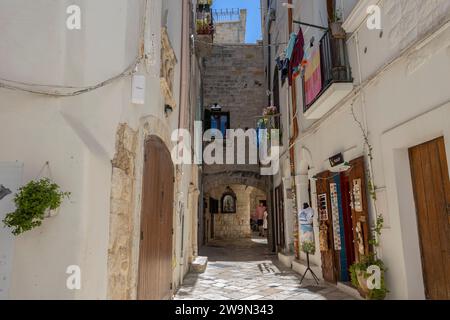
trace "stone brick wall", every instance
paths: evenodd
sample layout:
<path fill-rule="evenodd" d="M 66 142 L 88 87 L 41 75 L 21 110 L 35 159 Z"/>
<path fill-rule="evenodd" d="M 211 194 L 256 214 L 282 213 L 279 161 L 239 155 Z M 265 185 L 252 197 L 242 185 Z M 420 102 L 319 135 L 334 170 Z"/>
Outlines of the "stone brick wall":
<path fill-rule="evenodd" d="M 240 19 L 237 21 L 233 21 L 215 22 L 214 25 L 215 26 L 214 41 L 215 43 L 226 44 L 241 44 L 245 43 L 247 13 L 246 9 L 240 9 Z"/>
<path fill-rule="evenodd" d="M 230 185 L 231 189 L 235 192 L 237 199 L 236 207 L 237 211 L 236 214 L 221 214 L 223 213 L 214 214 L 214 239 L 237 239 L 246 238 L 251 236 L 250 219 L 250 215 L 256 208 L 260 200 L 265 200 L 266 196 L 263 191 L 255 188 L 244 185 Z M 208 196 L 212 197 L 220 201 L 223 193 L 228 185 L 223 185 L 213 189 L 208 192 Z"/>
<path fill-rule="evenodd" d="M 250 237 L 251 233 L 250 224 L 250 202 L 249 193 L 244 185 L 230 185 L 231 188 L 237 196 L 236 209 L 236 214 L 224 214 L 220 213 L 214 215 L 214 239 L 236 239 Z M 210 192 L 211 196 L 216 199 L 221 200 L 222 195 L 225 190 L 226 186 L 222 186 L 215 189 Z"/>
<path fill-rule="evenodd" d="M 204 105 L 208 106 L 212 104 L 217 103 L 221 105 L 223 111 L 229 111 L 231 120 L 231 128 L 254 128 L 256 124 L 256 117 L 262 115 L 262 109 L 267 106 L 267 99 L 265 87 L 264 57 L 262 47 L 254 45 L 227 45 L 225 46 L 215 46 L 210 57 L 205 58 L 204 65 Z"/>

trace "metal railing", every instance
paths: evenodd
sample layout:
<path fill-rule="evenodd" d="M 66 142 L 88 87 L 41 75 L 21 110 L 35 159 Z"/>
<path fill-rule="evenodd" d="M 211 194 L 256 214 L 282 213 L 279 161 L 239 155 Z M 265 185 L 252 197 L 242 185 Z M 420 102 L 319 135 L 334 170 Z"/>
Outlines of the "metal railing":
<path fill-rule="evenodd" d="M 239 21 L 240 19 L 240 9 L 238 8 L 232 8 L 230 9 L 216 9 L 212 10 L 213 17 L 214 21 L 219 22 L 230 22 Z"/>
<path fill-rule="evenodd" d="M 304 113 L 305 113 L 333 83 L 346 82 L 344 83 L 353 82 L 353 80 L 349 63 L 345 38 L 338 37 L 333 37 L 329 29 L 320 40 L 320 56 L 321 78 L 322 79 L 321 90 L 313 100 L 307 104 L 306 102 L 305 87 L 305 83 L 303 78 Z"/>

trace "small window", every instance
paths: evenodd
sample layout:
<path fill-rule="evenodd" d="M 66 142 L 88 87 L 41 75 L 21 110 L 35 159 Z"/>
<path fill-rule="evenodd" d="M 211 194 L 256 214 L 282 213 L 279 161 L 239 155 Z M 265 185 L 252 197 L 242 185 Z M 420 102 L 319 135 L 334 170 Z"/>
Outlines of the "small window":
<path fill-rule="evenodd" d="M 222 134 L 223 138 L 226 138 L 226 130 L 231 128 L 230 127 L 230 113 L 228 112 L 223 112 L 205 110 L 205 126 L 204 130 L 215 129 L 220 130 Z"/>

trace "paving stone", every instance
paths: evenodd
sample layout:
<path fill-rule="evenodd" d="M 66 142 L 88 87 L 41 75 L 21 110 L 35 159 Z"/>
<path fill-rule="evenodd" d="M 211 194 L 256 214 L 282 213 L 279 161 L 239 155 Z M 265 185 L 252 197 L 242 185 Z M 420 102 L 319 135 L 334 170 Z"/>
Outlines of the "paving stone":
<path fill-rule="evenodd" d="M 275 255 L 267 256 L 266 245 L 253 242 L 249 239 L 237 241 L 215 242 L 213 246 L 201 248 L 201 254 L 208 257 L 208 263 L 204 274 L 189 273 L 186 277 L 183 284 L 175 296 L 175 300 L 280 300 L 335 300 L 354 299 L 333 286 L 323 283 L 317 286 L 314 282 L 306 280 L 300 286 L 300 275 L 280 264 Z"/>

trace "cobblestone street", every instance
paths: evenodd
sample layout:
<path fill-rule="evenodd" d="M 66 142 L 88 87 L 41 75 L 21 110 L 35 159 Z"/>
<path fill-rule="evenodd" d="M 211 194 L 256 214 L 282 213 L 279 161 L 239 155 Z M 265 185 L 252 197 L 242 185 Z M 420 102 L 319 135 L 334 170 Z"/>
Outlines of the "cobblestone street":
<path fill-rule="evenodd" d="M 211 243 L 201 251 L 201 255 L 208 256 L 209 260 L 206 271 L 202 274 L 190 273 L 186 276 L 183 284 L 174 297 L 175 300 L 353 300 L 353 298 L 334 287 L 324 283 L 317 285 L 313 280 L 305 279 L 302 285 L 300 285 L 300 276 L 296 273 L 280 264 L 274 255 L 268 253 L 264 239 L 254 238 L 226 242 L 216 241 Z"/>

